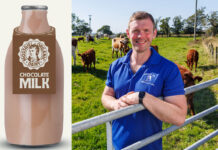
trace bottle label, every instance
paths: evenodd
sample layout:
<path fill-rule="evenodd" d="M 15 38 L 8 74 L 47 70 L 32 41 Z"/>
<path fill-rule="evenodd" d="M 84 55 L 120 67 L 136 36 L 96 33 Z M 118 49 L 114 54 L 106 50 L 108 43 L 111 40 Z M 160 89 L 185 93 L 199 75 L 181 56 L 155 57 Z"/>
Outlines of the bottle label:
<path fill-rule="evenodd" d="M 45 94 L 56 93 L 56 49 L 55 28 L 51 26 L 51 30 L 49 32 L 41 34 L 29 34 L 23 33 L 18 31 L 18 27 L 14 29 L 13 38 L 13 68 L 13 94 L 35 94 L 33 93 Z"/>

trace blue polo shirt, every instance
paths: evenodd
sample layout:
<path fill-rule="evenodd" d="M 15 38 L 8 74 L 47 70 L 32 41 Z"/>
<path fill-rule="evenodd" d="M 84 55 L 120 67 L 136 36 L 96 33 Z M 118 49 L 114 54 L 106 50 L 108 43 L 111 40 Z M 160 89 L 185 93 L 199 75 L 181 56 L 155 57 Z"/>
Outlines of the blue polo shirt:
<path fill-rule="evenodd" d="M 151 49 L 152 53 L 150 57 L 140 68 L 136 73 L 133 73 L 130 67 L 130 58 L 132 50 L 128 52 L 126 56 L 118 59 L 111 64 L 109 70 L 107 74 L 107 78 L 106 85 L 114 89 L 115 94 L 115 98 L 117 99 L 131 91 L 135 91 L 136 92 L 140 91 L 144 91 L 156 97 L 163 97 L 177 95 L 184 95 L 184 85 L 178 67 L 172 62 L 161 56 L 152 48 Z M 130 145 L 136 142 L 152 135 L 158 132 L 162 131 L 162 122 L 147 110 L 143 110 L 132 114 L 118 119 L 112 122 L 112 130 L 113 144 L 116 150 L 118 150 Z M 142 148 L 142 150 L 162 150 L 162 139 L 160 139 Z"/>

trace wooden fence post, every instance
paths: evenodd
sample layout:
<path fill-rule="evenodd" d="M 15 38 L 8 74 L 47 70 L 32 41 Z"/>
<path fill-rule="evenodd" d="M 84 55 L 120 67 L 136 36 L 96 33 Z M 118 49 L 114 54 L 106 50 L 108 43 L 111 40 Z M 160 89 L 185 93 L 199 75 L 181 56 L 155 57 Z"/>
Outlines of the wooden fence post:
<path fill-rule="evenodd" d="M 218 60 L 218 47 L 216 47 L 215 56 L 216 64 L 216 66 L 218 62 L 217 58 Z"/>
<path fill-rule="evenodd" d="M 211 59 L 213 59 L 214 52 L 214 48 L 212 42 L 210 45 L 210 51 Z"/>

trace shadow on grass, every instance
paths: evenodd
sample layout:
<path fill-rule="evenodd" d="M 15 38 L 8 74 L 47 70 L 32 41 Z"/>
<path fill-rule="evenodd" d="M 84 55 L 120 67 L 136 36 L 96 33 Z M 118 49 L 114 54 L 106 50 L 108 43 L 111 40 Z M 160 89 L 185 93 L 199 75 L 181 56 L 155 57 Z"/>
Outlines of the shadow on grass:
<path fill-rule="evenodd" d="M 206 89 L 203 89 L 197 92 L 195 92 L 194 97 L 194 104 L 195 112 L 196 114 L 201 112 L 214 106 L 217 104 L 216 100 L 216 96 L 213 91 L 209 88 L 204 88 Z M 218 126 L 218 120 L 214 118 L 217 118 L 218 114 L 218 112 L 216 111 L 202 118 L 207 122 L 207 124 L 215 125 L 213 126 Z"/>
<path fill-rule="evenodd" d="M 83 66 L 72 66 L 72 74 L 82 73 L 88 73 L 94 75 L 96 77 L 101 79 L 102 80 L 106 80 L 107 72 L 107 71 L 95 68 L 94 70 L 93 66 L 92 64 L 91 70 L 90 70 L 87 72 L 86 71 L 86 67 L 84 72 L 83 70 Z"/>
<path fill-rule="evenodd" d="M 203 70 L 206 71 L 213 69 L 216 69 L 218 67 L 215 65 L 207 65 L 205 66 L 198 66 L 198 68 Z"/>

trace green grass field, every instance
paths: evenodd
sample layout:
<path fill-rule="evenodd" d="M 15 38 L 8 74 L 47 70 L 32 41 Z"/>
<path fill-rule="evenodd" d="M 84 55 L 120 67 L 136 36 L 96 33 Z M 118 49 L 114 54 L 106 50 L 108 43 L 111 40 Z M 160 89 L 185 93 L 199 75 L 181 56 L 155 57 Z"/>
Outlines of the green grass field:
<path fill-rule="evenodd" d="M 79 52 L 81 53 L 93 47 L 96 52 L 96 70 L 93 70 L 93 64 L 92 69 L 89 73 L 83 72 L 80 56 L 77 56 L 77 66 L 72 66 L 72 123 L 84 120 L 107 112 L 103 107 L 101 103 L 101 95 L 105 86 L 106 76 L 109 66 L 116 58 L 112 59 L 111 40 L 102 39 L 93 43 L 81 42 L 78 43 Z M 201 39 L 198 39 L 198 42 L 194 43 L 192 38 L 178 38 L 156 38 L 153 42 L 153 44 L 158 45 L 160 54 L 170 60 L 178 63 L 186 67 L 185 62 L 188 49 L 193 48 L 197 49 L 200 55 L 199 58 L 199 66 L 196 73 L 193 72 L 194 75 L 198 75 L 203 77 L 203 82 L 218 77 L 218 68 L 212 60 L 210 60 L 208 54 L 204 52 L 203 47 L 201 44 Z M 191 145 L 197 141 L 218 128 L 218 113 L 217 111 L 203 118 L 176 131 L 175 131 L 168 135 L 163 137 L 163 150 L 181 150 Z M 104 124 L 72 135 L 72 150 L 106 150 L 106 125 Z M 196 92 L 194 99 L 195 111 L 198 113 L 217 104 L 218 102 L 218 84 L 213 86 Z M 198 148 L 200 150 L 215 150 L 218 146 L 218 135 Z M 170 127 L 170 124 L 164 123 L 163 125 L 163 129 Z M 189 118 L 190 114 L 186 117 Z"/>

